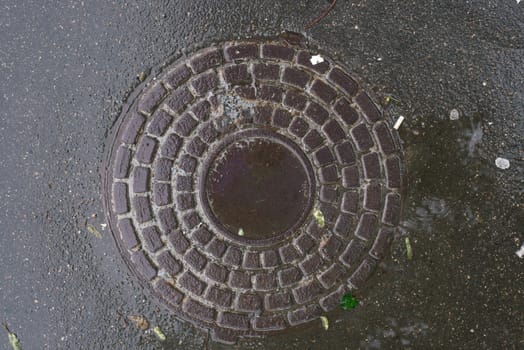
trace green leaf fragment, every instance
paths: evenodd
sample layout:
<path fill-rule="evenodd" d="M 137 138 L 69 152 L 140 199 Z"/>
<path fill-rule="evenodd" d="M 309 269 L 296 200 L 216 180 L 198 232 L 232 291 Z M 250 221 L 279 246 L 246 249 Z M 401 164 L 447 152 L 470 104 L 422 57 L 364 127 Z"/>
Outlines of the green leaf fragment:
<path fill-rule="evenodd" d="M 407 257 L 408 260 L 412 260 L 413 258 L 413 251 L 409 237 L 405 237 L 405 243 L 406 247 Z"/>
<path fill-rule="evenodd" d="M 325 316 L 320 316 L 320 317 L 322 324 L 323 328 L 327 331 L 329 327 L 329 322 L 327 317 Z"/>
<path fill-rule="evenodd" d="M 359 303 L 357 299 L 350 293 L 346 293 L 342 298 L 340 305 L 343 308 L 341 309 L 348 310 L 353 309 L 357 307 Z"/>
<path fill-rule="evenodd" d="M 8 336 L 9 342 L 13 350 L 22 350 L 22 348 L 19 340 L 16 334 L 10 331 L 7 325 L 8 324 L 4 324 L 4 328 L 5 328 L 8 334 Z"/>
<path fill-rule="evenodd" d="M 319 209 L 315 209 L 313 214 L 315 219 L 316 220 L 319 227 L 322 228 L 325 226 L 325 219 L 323 213 Z"/>
<path fill-rule="evenodd" d="M 102 238 L 102 234 L 96 229 L 96 227 L 88 223 L 86 226 L 86 227 L 88 231 L 89 232 L 94 235 L 98 238 Z"/>
<path fill-rule="evenodd" d="M 164 341 L 168 338 L 166 336 L 159 326 L 155 326 L 153 330 L 156 335 L 159 339 L 159 340 Z"/>

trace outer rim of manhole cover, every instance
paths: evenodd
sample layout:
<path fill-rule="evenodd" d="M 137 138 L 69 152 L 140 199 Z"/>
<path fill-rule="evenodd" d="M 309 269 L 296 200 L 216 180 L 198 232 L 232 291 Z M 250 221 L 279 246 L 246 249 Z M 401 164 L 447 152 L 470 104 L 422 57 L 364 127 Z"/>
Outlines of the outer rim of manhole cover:
<path fill-rule="evenodd" d="M 405 179 L 400 140 L 387 117 L 342 65 L 320 50 L 271 39 L 247 39 L 218 43 L 175 61 L 135 93 L 115 125 L 106 161 L 104 179 L 104 206 L 113 237 L 125 262 L 141 283 L 178 316 L 201 328 L 211 330 L 213 340 L 233 344 L 238 338 L 270 335 L 309 322 L 337 307 L 343 294 L 350 290 L 362 288 L 389 247 L 400 221 Z M 215 229 L 205 210 L 198 192 L 202 165 L 221 143 L 216 140 L 253 128 L 291 140 L 305 153 L 314 169 L 314 207 L 323 213 L 326 225 L 322 228 L 311 209 L 302 225 L 293 232 L 261 245 L 245 244 Z M 309 58 L 320 52 L 324 63 L 312 65 Z"/>

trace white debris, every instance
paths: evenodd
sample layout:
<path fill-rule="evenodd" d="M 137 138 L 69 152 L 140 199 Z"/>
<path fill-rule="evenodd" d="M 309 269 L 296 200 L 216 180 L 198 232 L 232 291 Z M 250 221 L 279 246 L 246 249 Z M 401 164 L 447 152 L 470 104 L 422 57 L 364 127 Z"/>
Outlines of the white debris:
<path fill-rule="evenodd" d="M 395 123 L 393 127 L 396 130 L 398 130 L 400 127 L 405 118 L 403 117 L 405 116 L 399 116 L 399 117 Z"/>
<path fill-rule="evenodd" d="M 324 60 L 322 56 L 320 55 L 315 55 L 310 58 L 310 61 L 313 66 L 314 65 L 324 62 Z"/>
<path fill-rule="evenodd" d="M 510 163 L 509 160 L 504 158 L 498 157 L 495 161 L 495 165 L 499 168 L 504 170 L 509 168 L 510 167 Z"/>
<path fill-rule="evenodd" d="M 521 247 L 516 253 L 516 255 L 520 258 L 522 258 L 520 259 L 524 258 L 524 245 L 523 243 Z"/>
<path fill-rule="evenodd" d="M 245 234 L 244 230 L 241 228 L 238 230 L 238 236 L 244 236 Z"/>
<path fill-rule="evenodd" d="M 458 110 L 456 109 L 452 109 L 449 116 L 450 120 L 458 120 L 460 115 Z"/>

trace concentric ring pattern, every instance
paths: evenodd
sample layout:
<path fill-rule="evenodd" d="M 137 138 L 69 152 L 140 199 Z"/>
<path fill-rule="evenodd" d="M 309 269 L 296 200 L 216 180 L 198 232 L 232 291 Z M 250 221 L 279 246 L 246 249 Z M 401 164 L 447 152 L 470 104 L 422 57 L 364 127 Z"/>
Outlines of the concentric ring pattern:
<path fill-rule="evenodd" d="M 323 54 L 324 62 L 313 65 L 310 59 L 317 52 L 272 41 L 238 41 L 218 44 L 176 61 L 148 85 L 121 115 L 111 148 L 106 177 L 106 204 L 110 226 L 122 254 L 131 269 L 174 313 L 200 327 L 210 329 L 214 340 L 233 344 L 238 338 L 271 334 L 312 320 L 337 306 L 344 293 L 363 286 L 390 244 L 400 219 L 403 167 L 399 139 L 382 112 L 344 68 Z M 311 205 L 307 207 L 303 219 L 293 231 L 274 240 L 252 242 L 235 239 L 216 224 L 202 200 L 202 193 L 206 191 L 203 171 L 225 139 L 248 132 L 280 138 L 300 149 L 312 171 Z M 322 213 L 325 223 L 322 227 L 314 212 Z"/>

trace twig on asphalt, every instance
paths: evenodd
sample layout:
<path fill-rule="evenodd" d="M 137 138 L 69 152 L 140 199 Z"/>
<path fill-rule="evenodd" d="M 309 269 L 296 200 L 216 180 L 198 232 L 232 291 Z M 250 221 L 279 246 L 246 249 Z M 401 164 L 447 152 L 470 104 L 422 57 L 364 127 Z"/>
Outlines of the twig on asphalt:
<path fill-rule="evenodd" d="M 333 0 L 333 1 L 329 7 L 319 16 L 307 24 L 305 27 L 306 30 L 311 28 L 317 24 L 328 15 L 331 10 L 333 9 L 336 4 L 337 0 Z"/>

